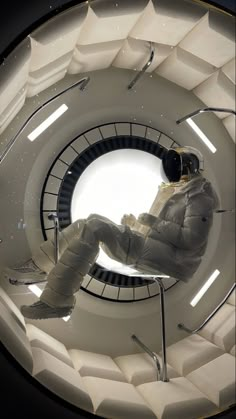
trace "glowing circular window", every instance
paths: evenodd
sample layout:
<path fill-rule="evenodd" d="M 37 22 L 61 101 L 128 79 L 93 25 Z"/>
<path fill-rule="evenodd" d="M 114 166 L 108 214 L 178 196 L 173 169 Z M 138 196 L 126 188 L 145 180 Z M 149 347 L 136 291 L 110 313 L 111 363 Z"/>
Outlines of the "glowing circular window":
<path fill-rule="evenodd" d="M 160 172 L 161 160 L 167 149 L 177 144 L 173 140 L 156 130 L 142 125 L 126 123 L 114 123 L 95 128 L 79 136 L 68 145 L 57 158 L 49 171 L 43 190 L 41 210 L 43 231 L 46 239 L 53 236 L 53 224 L 48 218 L 49 212 L 53 211 L 57 212 L 60 228 L 65 228 L 77 219 L 86 218 L 92 213 L 102 215 L 120 225 L 123 214 L 132 214 L 137 217 L 140 213 L 148 212 L 155 198 L 159 185 L 162 181 Z M 93 293 L 102 298 L 120 301 L 134 301 L 151 297 L 159 293 L 158 287 L 152 289 L 150 282 L 134 275 L 135 270 L 109 258 L 101 249 L 98 259 L 89 272 L 89 280 L 81 286 L 88 292 Z M 167 289 L 177 282 L 171 277 L 166 283 Z M 108 286 L 115 289 L 112 298 L 108 291 Z M 98 288 L 97 281 L 101 284 Z"/>

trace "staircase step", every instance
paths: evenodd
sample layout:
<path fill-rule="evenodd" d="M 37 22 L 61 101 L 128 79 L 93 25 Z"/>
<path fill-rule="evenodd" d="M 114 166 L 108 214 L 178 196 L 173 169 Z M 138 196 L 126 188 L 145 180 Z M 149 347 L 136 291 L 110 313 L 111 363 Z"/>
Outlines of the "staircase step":
<path fill-rule="evenodd" d="M 189 33 L 206 12 L 205 9 L 198 5 L 177 0 L 174 1 L 170 0 L 160 0 L 154 4 L 151 0 L 148 4 L 139 20 L 132 30 L 129 35 L 134 38 L 168 45 L 175 46 Z"/>
<path fill-rule="evenodd" d="M 208 106 L 211 107 L 216 107 L 234 109 L 235 105 L 235 86 L 231 80 L 221 71 L 216 72 L 206 80 L 203 82 L 193 90 L 194 94 Z M 219 113 L 219 112 L 215 114 L 221 119 L 225 118 L 230 114 L 226 113 Z"/>
<path fill-rule="evenodd" d="M 196 419 L 200 417 L 205 417 L 209 415 L 212 415 L 217 412 L 216 406 L 210 401 L 206 397 L 203 393 L 196 388 L 193 384 L 183 377 L 171 379 L 169 382 L 163 382 L 161 381 L 143 384 L 137 387 L 137 389 L 142 396 L 152 409 L 158 418 L 159 419 L 181 418 L 182 419 Z"/>
<path fill-rule="evenodd" d="M 185 376 L 192 371 L 207 363 L 218 356 L 222 355 L 223 351 L 218 347 L 212 343 L 202 337 L 195 334 L 188 337 L 177 342 L 167 348 L 167 360 L 170 365 L 181 375 Z"/>
<path fill-rule="evenodd" d="M 173 53 L 157 68 L 156 73 L 181 86 L 189 90 L 194 88 L 208 78 L 217 68 L 199 58 L 178 47 L 173 51 Z"/>
<path fill-rule="evenodd" d="M 221 409 L 226 408 L 230 406 L 236 402 L 235 395 L 235 359 L 232 355 L 228 354 L 223 354 L 223 355 L 215 359 L 189 374 L 186 378 L 194 384 L 201 391 L 214 403 Z"/>
<path fill-rule="evenodd" d="M 234 306 L 226 303 L 221 308 L 214 316 L 204 327 L 204 328 L 199 331 L 199 335 L 218 346 L 222 349 L 227 352 L 232 348 L 235 343 L 235 310 Z"/>
<path fill-rule="evenodd" d="M 194 28 L 180 43 L 180 47 L 218 68 L 222 66 L 232 59 L 235 55 L 235 25 L 234 20 L 235 19 L 211 9 Z"/>
<path fill-rule="evenodd" d="M 122 39 L 117 41 L 105 42 L 97 44 L 87 45 L 77 45 L 74 52 L 72 60 L 68 69 L 68 74 L 73 74 L 91 71 L 104 69 L 109 67 L 118 53 L 123 43 Z"/>
<path fill-rule="evenodd" d="M 136 353 L 138 354 L 125 355 L 114 358 L 115 362 L 123 372 L 126 377 L 128 382 L 136 386 L 143 384 L 148 382 L 157 381 L 157 369 L 156 364 L 148 354 L 144 353 Z M 167 370 L 168 378 L 174 378 L 180 376 L 170 365 L 167 365 Z M 156 355 L 161 365 L 162 363 L 161 356 Z"/>
<path fill-rule="evenodd" d="M 113 66 L 121 68 L 125 68 L 140 71 L 150 58 L 150 43 L 146 41 L 128 38 L 124 43 L 120 51 L 113 62 Z M 154 52 L 154 56 L 151 65 L 147 68 L 146 72 L 151 72 L 155 70 L 168 56 L 172 52 L 173 48 L 172 46 L 154 43 L 153 44 Z"/>

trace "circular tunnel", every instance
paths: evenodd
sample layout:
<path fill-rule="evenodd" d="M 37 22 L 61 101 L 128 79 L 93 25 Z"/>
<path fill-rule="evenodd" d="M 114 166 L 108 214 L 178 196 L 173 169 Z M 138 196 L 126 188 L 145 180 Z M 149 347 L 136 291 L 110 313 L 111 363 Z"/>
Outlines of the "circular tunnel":
<path fill-rule="evenodd" d="M 210 322 L 198 333 L 188 334 L 177 326 L 182 323 L 193 330 L 198 328 L 233 287 L 235 276 L 234 196 L 235 146 L 235 115 L 226 110 L 235 111 L 235 52 L 234 17 L 230 12 L 200 1 L 129 1 L 95 0 L 87 2 L 75 2 L 53 12 L 39 22 L 6 50 L 1 63 L 0 118 L 1 222 L 0 250 L 1 288 L 0 296 L 3 356 L 8 357 L 8 350 L 24 370 L 23 377 L 46 388 L 48 398 L 59 397 L 66 404 L 62 408 L 79 415 L 115 418 L 171 417 L 176 396 L 181 408 L 176 417 L 209 417 L 230 410 L 235 402 L 232 398 L 233 382 L 228 371 L 232 370 L 235 349 L 233 320 L 235 307 L 232 294 L 216 314 L 219 324 Z M 135 213 L 148 212 L 155 197 L 155 190 L 162 181 L 159 169 L 163 157 L 170 147 L 186 145 L 198 148 L 204 157 L 204 175 L 212 183 L 220 199 L 220 208 L 228 211 L 215 213 L 206 251 L 198 270 L 187 284 L 170 277 L 164 278 L 167 352 L 169 383 L 156 382 L 154 363 L 131 337 L 135 335 L 154 353 L 161 355 L 162 346 L 160 296 L 159 286 L 108 261 L 98 260 L 84 279 L 72 314 L 69 318 L 32 321 L 23 318 L 19 306 L 35 302 L 45 285 L 13 287 L 4 277 L 4 268 L 19 266 L 34 255 L 42 241 L 54 238 L 54 222 L 47 217 L 52 212 L 57 214 L 61 231 L 77 219 L 97 212 L 97 207 L 117 223 L 126 210 Z M 222 380 L 208 373 L 212 380 L 219 381 L 219 394 L 205 393 L 204 374 L 212 369 L 226 372 Z M 98 175 L 105 168 L 116 165 L 116 156 L 123 166 L 114 176 L 110 189 L 98 191 L 98 186 L 111 180 L 112 174 L 108 170 L 101 181 Z M 170 402 L 155 404 L 152 393 L 165 401 L 162 385 L 179 384 Z M 176 123 L 197 109 L 220 108 L 226 111 L 205 112 Z M 195 305 L 192 301 L 213 274 L 212 284 Z M 134 177 L 132 184 L 121 180 L 121 171 L 125 172 L 125 160 L 132 169 L 126 173 L 126 179 Z M 75 84 L 82 78 L 89 78 L 84 89 Z M 141 186 L 141 179 L 148 180 L 150 196 L 145 183 Z M 82 195 L 87 191 L 89 180 L 92 186 L 88 196 Z M 191 400 L 194 411 L 188 410 L 187 400 Z M 207 144 L 199 135 L 199 129 L 207 139 Z M 92 199 L 83 211 L 83 204 L 89 200 L 89 195 Z M 93 178 L 89 172 L 95 164 Z M 84 192 L 80 187 L 86 178 Z M 119 184 L 123 186 L 118 197 Z"/>

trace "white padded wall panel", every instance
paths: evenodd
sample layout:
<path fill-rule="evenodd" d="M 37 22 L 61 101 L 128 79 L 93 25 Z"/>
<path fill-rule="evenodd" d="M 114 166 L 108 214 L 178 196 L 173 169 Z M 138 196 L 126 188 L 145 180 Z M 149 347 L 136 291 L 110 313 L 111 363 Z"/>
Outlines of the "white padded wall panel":
<path fill-rule="evenodd" d="M 222 67 L 222 70 L 227 77 L 235 84 L 236 82 L 235 70 L 236 68 L 236 61 L 234 57 L 232 60 L 231 60 L 226 64 Z"/>
<path fill-rule="evenodd" d="M 28 85 L 27 96 L 30 97 L 35 95 L 60 80 L 65 76 L 67 69 L 71 60 L 72 53 L 71 52 L 59 58 L 55 61 L 40 69 L 29 74 Z"/>
<path fill-rule="evenodd" d="M 198 98 L 204 102 L 207 106 L 212 107 L 221 107 L 225 108 L 234 109 L 235 107 L 235 86 L 232 82 L 221 70 L 215 73 L 205 81 L 195 88 L 193 91 Z M 217 116 L 223 119 L 229 115 L 226 113 L 219 113 L 218 111 Z"/>
<path fill-rule="evenodd" d="M 141 70 L 150 58 L 150 43 L 146 41 L 133 39 L 134 38 L 128 38 L 124 43 L 113 63 L 113 66 L 121 68 L 127 68 L 135 70 Z M 152 63 L 146 72 L 152 72 L 172 51 L 173 47 L 168 45 L 156 44 L 152 43 L 155 51 L 154 56 Z"/>
<path fill-rule="evenodd" d="M 7 107 L 0 115 L 0 135 L 5 129 L 18 113 L 23 106 L 25 102 L 26 94 L 26 87 L 23 87 L 17 94 Z"/>
<path fill-rule="evenodd" d="M 103 69 L 109 67 L 122 46 L 123 40 L 119 41 L 106 42 L 102 43 L 93 45 L 77 45 L 74 52 L 68 71 L 69 74 L 73 74 L 77 73 Z"/>
<path fill-rule="evenodd" d="M 223 119 L 223 121 L 222 121 L 224 125 L 234 142 L 236 142 L 235 127 L 236 122 L 234 114 L 229 116 Z"/>
<path fill-rule="evenodd" d="M 104 14 L 100 11 L 99 16 L 92 8 L 89 8 L 87 17 L 84 24 L 82 29 L 77 43 L 80 45 L 85 45 L 101 43 L 109 41 L 113 41 L 126 39 L 129 33 L 140 16 L 141 11 L 136 12 L 135 10 L 131 11 L 124 12 L 124 10 L 122 15 L 118 7 L 116 13 L 116 9 L 110 10 L 110 15 L 108 15 L 109 9 Z"/>
<path fill-rule="evenodd" d="M 70 52 L 72 53 L 77 41 L 87 13 L 87 8 L 76 7 L 69 10 L 56 16 L 56 17 L 48 21 L 31 34 L 32 56 L 30 66 L 30 71 L 33 72 L 53 62 L 59 58 Z"/>
<path fill-rule="evenodd" d="M 65 76 L 68 67 L 71 60 L 76 43 L 87 13 L 87 7 L 78 7 L 76 8 L 70 9 L 64 13 L 60 14 L 47 22 L 34 32 L 31 35 L 32 56 L 30 65 L 29 86 L 27 96 L 33 96 L 60 80 Z"/>
<path fill-rule="evenodd" d="M 195 87 L 208 78 L 217 68 L 178 47 L 177 47 L 169 57 L 157 68 L 156 72 L 160 75 L 177 84 L 189 90 L 193 89 Z"/>
<path fill-rule="evenodd" d="M 27 37 L 7 58 L 1 66 L 0 69 L 0 132 L 2 132 L 20 110 L 24 103 L 26 95 L 26 86 L 28 78 L 30 58 L 31 51 L 29 38 Z"/>
<path fill-rule="evenodd" d="M 189 52 L 219 68 L 230 60 L 235 56 L 235 36 L 234 19 L 230 20 L 230 17 L 221 13 L 211 10 L 210 10 L 199 23 L 182 41 L 179 46 Z"/>
<path fill-rule="evenodd" d="M 130 33 L 131 37 L 148 41 L 175 46 L 182 40 L 185 35 L 189 32 L 205 13 L 205 9 L 197 5 L 177 0 L 173 1 L 171 0 L 156 0 L 154 3 L 150 0 L 142 15 L 137 23 Z"/>

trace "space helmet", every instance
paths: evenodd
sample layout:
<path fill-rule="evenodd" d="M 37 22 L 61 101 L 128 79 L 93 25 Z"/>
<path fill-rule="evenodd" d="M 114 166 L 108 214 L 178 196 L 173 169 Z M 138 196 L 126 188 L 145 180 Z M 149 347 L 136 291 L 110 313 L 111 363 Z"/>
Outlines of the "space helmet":
<path fill-rule="evenodd" d="M 176 182 L 180 181 L 181 177 L 185 175 L 189 176 L 189 180 L 195 175 L 204 169 L 204 160 L 202 154 L 196 149 L 192 147 L 188 146 L 184 146 L 167 150 L 162 159 L 162 176 L 164 181 L 171 182 Z"/>

